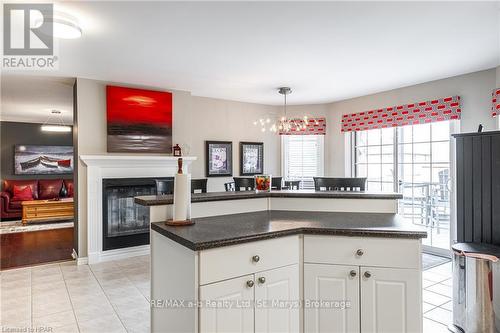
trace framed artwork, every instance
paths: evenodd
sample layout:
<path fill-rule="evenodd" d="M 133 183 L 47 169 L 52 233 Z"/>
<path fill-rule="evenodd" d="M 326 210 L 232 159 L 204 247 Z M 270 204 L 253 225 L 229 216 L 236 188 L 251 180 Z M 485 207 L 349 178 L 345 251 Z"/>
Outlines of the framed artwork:
<path fill-rule="evenodd" d="M 223 177 L 232 176 L 232 142 L 228 141 L 206 141 L 206 177 Z"/>
<path fill-rule="evenodd" d="M 263 142 L 240 142 L 240 175 L 245 176 L 252 175 L 263 174 L 263 162 L 264 157 L 263 152 Z"/>
<path fill-rule="evenodd" d="M 73 160 L 74 156 L 73 150 L 73 146 L 55 146 L 33 145 L 15 145 L 14 150 L 14 173 L 17 175 L 44 175 L 69 174 L 73 173 Z"/>
<path fill-rule="evenodd" d="M 167 153 L 171 155 L 172 149 L 172 94 L 168 92 L 155 91 L 112 86 L 106 86 L 106 92 L 107 114 L 107 152 Z"/>

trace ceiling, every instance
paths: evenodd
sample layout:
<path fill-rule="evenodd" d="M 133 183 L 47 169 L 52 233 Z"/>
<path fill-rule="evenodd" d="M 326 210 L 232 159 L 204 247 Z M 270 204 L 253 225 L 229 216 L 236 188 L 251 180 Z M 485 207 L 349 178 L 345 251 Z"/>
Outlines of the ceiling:
<path fill-rule="evenodd" d="M 69 78 L 19 75 L 2 75 L 1 82 L 1 101 L 0 120 L 5 121 L 10 121 L 40 123 L 47 122 L 49 116 L 52 110 L 56 110 L 61 111 L 61 116 L 65 124 L 73 124 L 73 85 L 75 80 Z M 52 116 L 47 123 L 60 123 L 59 118 Z"/>
<path fill-rule="evenodd" d="M 290 85 L 294 91 L 288 100 L 292 104 L 324 103 L 368 94 L 495 67 L 500 64 L 500 2 L 225 2 L 66 2 L 57 8 L 80 18 L 84 37 L 74 40 L 60 40 L 59 45 L 59 71 L 49 74 L 66 77 L 79 77 L 189 91 L 194 95 L 267 104 L 281 104 L 283 99 L 276 92 L 277 86 Z"/>

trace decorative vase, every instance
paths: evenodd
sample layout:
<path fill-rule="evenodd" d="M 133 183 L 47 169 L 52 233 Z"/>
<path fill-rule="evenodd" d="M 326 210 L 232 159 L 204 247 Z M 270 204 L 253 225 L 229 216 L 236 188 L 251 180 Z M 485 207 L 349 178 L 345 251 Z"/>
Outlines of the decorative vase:
<path fill-rule="evenodd" d="M 67 197 L 68 193 L 68 191 L 65 185 L 64 186 L 64 182 L 63 184 L 60 191 L 59 195 L 62 199 L 63 198 Z"/>

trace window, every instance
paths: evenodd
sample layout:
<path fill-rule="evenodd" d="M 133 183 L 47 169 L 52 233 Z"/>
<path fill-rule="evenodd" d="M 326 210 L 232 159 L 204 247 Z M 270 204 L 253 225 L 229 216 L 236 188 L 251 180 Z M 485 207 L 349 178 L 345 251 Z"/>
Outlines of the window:
<path fill-rule="evenodd" d="M 324 164 L 324 135 L 282 135 L 282 150 L 283 174 L 285 180 L 301 180 L 301 188 L 314 188 L 314 184 L 313 177 L 319 176 L 323 176 Z"/>
<path fill-rule="evenodd" d="M 367 190 L 379 192 L 394 192 L 394 128 L 386 128 L 384 129 L 375 129 L 366 131 L 356 132 L 355 145 L 355 173 L 357 177 L 367 177 Z"/>

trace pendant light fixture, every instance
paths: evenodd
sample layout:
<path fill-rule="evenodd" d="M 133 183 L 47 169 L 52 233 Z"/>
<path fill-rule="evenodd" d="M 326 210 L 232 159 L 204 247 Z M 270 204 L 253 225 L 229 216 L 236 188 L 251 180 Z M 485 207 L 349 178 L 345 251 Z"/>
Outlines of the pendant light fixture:
<path fill-rule="evenodd" d="M 51 112 L 49 116 L 42 126 L 41 125 L 41 130 L 47 132 L 71 132 L 71 126 L 69 126 L 65 125 L 63 120 L 62 117 L 61 111 L 57 110 L 51 110 Z M 49 123 L 54 117 L 59 124 L 51 124 Z"/>
<path fill-rule="evenodd" d="M 272 121 L 270 116 L 266 118 L 261 118 L 257 121 L 252 122 L 255 126 L 260 125 L 261 127 L 261 131 L 264 132 L 268 131 L 281 134 L 285 133 L 305 131 L 309 123 L 314 122 L 314 124 L 318 125 L 318 119 L 310 119 L 306 114 L 301 118 L 297 117 L 293 117 L 289 118 L 287 114 L 287 95 L 292 94 L 292 89 L 289 87 L 278 87 L 278 93 L 282 95 L 284 99 L 282 116 Z"/>

